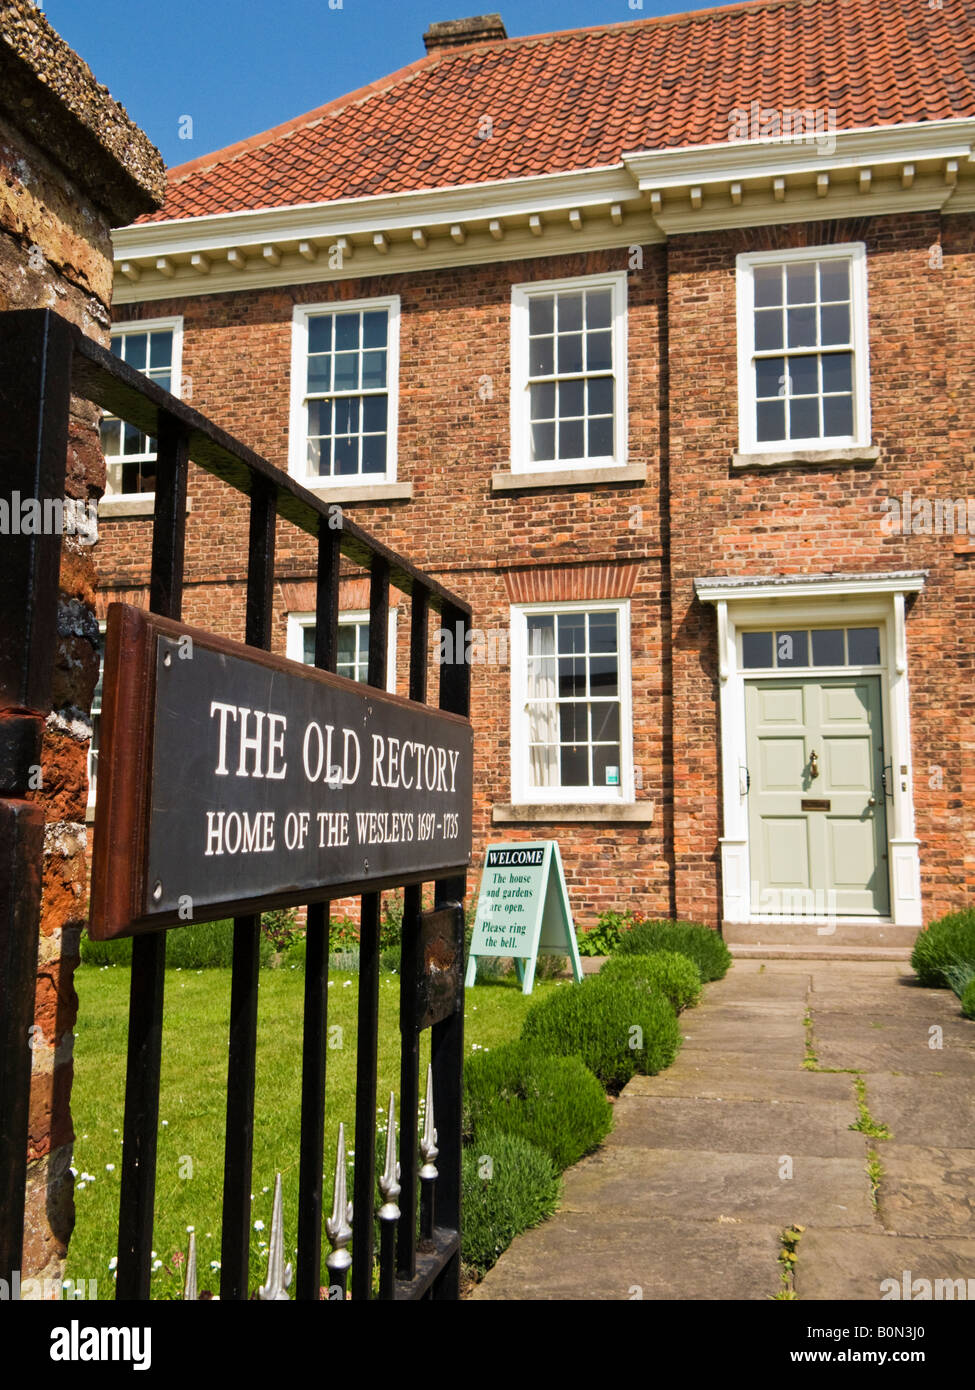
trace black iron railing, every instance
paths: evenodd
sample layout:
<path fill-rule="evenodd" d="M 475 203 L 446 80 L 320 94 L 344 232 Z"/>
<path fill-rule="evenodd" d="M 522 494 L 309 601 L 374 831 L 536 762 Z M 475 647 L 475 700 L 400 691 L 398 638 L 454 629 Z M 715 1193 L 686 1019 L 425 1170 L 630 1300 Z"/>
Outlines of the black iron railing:
<path fill-rule="evenodd" d="M 426 704 L 429 612 L 439 611 L 443 627 L 470 626 L 469 606 L 292 479 L 48 310 L 0 313 L 0 489 L 44 500 L 64 497 L 70 394 L 87 399 L 156 439 L 158 448 L 149 593 L 150 611 L 172 619 L 181 618 L 188 461 L 250 498 L 245 642 L 255 648 L 270 649 L 277 519 L 304 530 L 317 541 L 316 667 L 337 669 L 340 561 L 368 569 L 370 579 L 368 684 L 385 688 L 390 584 L 411 597 L 409 698 Z M 0 574 L 0 888 L 0 1278 L 21 1267 L 30 1073 L 29 1028 L 32 1022 L 43 848 L 43 812 L 26 798 L 28 768 L 39 763 L 44 721 L 49 710 L 57 629 L 61 535 L 4 536 Z M 381 1292 L 399 1298 L 458 1297 L 463 1005 L 433 1025 L 431 1051 L 439 1149 L 435 1215 L 417 1252 L 418 1124 L 422 885 L 404 887 L 401 987 L 401 1185 L 395 1281 L 385 1276 Z M 165 933 L 156 931 L 133 940 L 116 1298 L 149 1298 L 164 991 Z M 247 1298 L 260 926 L 258 915 L 235 918 L 228 1068 L 220 1294 L 225 1301 Z M 296 1297 L 308 1301 L 320 1298 L 329 904 L 309 904 L 304 1005 Z M 380 893 L 362 894 L 357 1052 L 352 1296 L 371 1297 L 374 1222 L 362 1216 L 375 1210 Z M 463 643 L 457 661 L 440 666 L 439 708 L 469 716 L 469 674 Z M 435 882 L 435 907 L 464 902 L 467 880 L 461 876 Z M 454 915 L 462 952 L 463 913 Z"/>

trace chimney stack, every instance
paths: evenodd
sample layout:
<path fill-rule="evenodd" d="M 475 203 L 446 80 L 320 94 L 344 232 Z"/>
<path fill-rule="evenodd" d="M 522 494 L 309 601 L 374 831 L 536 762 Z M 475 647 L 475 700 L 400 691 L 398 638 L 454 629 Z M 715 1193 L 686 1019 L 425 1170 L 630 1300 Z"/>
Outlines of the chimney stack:
<path fill-rule="evenodd" d="M 422 37 L 428 53 L 474 44 L 506 39 L 507 35 L 500 14 L 491 14 L 433 23 Z"/>

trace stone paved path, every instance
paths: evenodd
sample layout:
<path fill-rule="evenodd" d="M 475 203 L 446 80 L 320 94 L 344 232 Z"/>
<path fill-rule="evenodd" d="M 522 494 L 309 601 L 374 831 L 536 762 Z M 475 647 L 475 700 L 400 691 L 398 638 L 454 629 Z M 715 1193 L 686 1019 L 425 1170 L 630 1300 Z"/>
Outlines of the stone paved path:
<path fill-rule="evenodd" d="M 703 1004 L 681 1017 L 686 1041 L 674 1066 L 658 1077 L 634 1078 L 615 1104 L 615 1129 L 601 1149 L 565 1174 L 562 1207 L 549 1222 L 520 1236 L 471 1295 L 476 1299 L 767 1299 L 780 1291 L 782 1229 L 797 1223 L 806 1228 L 798 1244 L 795 1289 L 800 1299 L 879 1300 L 885 1278 L 970 1279 L 975 1297 L 975 1024 L 962 1019 L 953 993 L 919 988 L 903 962 L 815 962 L 738 960 L 725 980 L 707 985 Z M 820 1067 L 859 1071 L 870 1116 L 892 1132 L 886 1141 L 849 1128 L 859 1119 L 855 1076 L 848 1072 L 803 1069 L 808 1044 Z M 873 1152 L 883 1167 L 875 1208 L 867 1164 Z"/>

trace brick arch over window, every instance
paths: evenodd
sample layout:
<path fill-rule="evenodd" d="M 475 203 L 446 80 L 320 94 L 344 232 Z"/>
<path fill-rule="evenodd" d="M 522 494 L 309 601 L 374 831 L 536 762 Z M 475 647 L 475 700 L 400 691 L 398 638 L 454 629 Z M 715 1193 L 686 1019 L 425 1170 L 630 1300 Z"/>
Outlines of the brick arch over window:
<path fill-rule="evenodd" d="M 530 569 L 508 571 L 504 577 L 509 601 L 514 604 L 620 598 L 630 598 L 635 588 L 639 567 L 636 563 L 562 567 L 534 567 Z"/>

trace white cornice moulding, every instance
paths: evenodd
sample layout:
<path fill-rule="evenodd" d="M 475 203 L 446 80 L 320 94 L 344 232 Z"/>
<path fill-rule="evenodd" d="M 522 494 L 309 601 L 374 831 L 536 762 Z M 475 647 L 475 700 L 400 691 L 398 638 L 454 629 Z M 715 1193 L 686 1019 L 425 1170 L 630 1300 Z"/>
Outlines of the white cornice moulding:
<path fill-rule="evenodd" d="M 721 604 L 776 599 L 832 598 L 842 596 L 919 592 L 924 586 L 928 571 L 914 571 L 837 575 L 787 576 L 776 578 L 755 579 L 726 577 L 718 578 L 699 578 L 694 580 L 695 594 L 701 602 Z"/>

